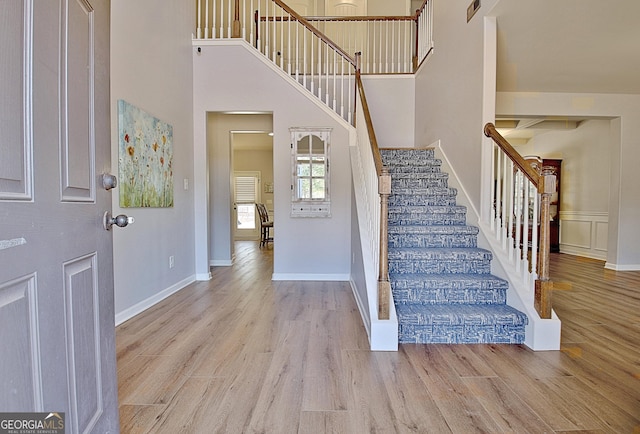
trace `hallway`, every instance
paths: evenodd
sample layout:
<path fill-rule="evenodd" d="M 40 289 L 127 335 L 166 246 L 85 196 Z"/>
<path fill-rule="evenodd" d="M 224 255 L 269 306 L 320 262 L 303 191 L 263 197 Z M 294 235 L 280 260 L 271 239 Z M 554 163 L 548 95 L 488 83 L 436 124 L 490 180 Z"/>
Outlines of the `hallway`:
<path fill-rule="evenodd" d="M 397 353 L 370 352 L 364 328 L 348 282 L 271 282 L 273 249 L 259 249 L 257 241 L 236 242 L 235 266 L 213 268 L 213 280 L 193 284 L 116 328 L 121 428 L 123 433 L 329 433 L 410 432 L 429 433 L 594 431 L 616 433 L 640 433 L 640 272 L 618 273 L 602 269 L 602 262 L 557 254 L 552 257 L 552 278 L 573 282 L 573 289 L 554 293 L 554 307 L 563 321 L 563 344 L 560 352 L 534 352 L 521 345 L 402 345 Z"/>

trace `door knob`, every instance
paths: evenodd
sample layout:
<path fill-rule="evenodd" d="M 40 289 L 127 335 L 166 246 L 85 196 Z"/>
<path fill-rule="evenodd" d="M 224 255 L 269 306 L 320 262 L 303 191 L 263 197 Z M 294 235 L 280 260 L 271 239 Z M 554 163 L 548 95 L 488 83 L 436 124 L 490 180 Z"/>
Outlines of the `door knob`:
<path fill-rule="evenodd" d="M 133 217 L 129 217 L 123 214 L 113 217 L 109 211 L 105 211 L 103 219 L 103 225 L 106 230 L 110 230 L 113 225 L 120 227 L 125 227 L 129 224 L 133 224 L 135 220 Z"/>

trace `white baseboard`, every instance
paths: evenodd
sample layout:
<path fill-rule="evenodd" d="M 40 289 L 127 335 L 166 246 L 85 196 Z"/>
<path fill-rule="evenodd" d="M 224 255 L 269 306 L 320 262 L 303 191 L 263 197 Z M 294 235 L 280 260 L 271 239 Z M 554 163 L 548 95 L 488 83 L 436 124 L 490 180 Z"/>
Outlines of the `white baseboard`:
<path fill-rule="evenodd" d="M 233 261 L 231 260 L 210 260 L 209 263 L 210 266 L 231 266 L 233 265 Z"/>
<path fill-rule="evenodd" d="M 316 274 L 294 273 L 272 273 L 272 280 L 277 281 L 344 281 L 348 282 L 350 279 L 350 274 Z"/>
<path fill-rule="evenodd" d="M 207 281 L 212 279 L 212 275 L 210 271 L 209 273 L 197 273 L 195 278 L 196 278 L 197 281 Z"/>
<path fill-rule="evenodd" d="M 140 302 L 128 308 L 121 312 L 116 313 L 115 318 L 115 325 L 117 326 L 148 309 L 164 299 L 184 288 L 195 281 L 196 281 L 195 275 L 193 275 Z"/>
<path fill-rule="evenodd" d="M 607 269 L 617 271 L 640 271 L 640 264 L 623 264 L 623 265 L 606 262 L 604 268 Z"/>
<path fill-rule="evenodd" d="M 371 322 L 370 318 L 368 318 L 366 314 L 368 311 L 359 295 L 356 283 L 350 278 L 349 282 L 359 311 L 370 343 L 371 341 Z"/>

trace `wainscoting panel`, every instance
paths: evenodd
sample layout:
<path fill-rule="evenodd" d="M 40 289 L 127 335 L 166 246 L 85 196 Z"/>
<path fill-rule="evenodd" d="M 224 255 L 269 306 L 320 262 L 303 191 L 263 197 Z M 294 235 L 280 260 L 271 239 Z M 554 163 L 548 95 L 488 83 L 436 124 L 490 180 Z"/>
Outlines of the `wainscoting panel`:
<path fill-rule="evenodd" d="M 608 229 L 608 213 L 560 211 L 560 252 L 597 259 L 606 260 L 607 255 Z"/>

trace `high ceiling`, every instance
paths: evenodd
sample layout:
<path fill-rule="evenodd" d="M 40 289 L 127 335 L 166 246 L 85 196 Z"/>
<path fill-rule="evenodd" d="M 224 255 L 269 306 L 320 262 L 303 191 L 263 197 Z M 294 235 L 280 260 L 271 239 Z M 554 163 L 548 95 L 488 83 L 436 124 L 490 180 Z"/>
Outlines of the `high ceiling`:
<path fill-rule="evenodd" d="M 498 48 L 497 91 L 524 91 L 586 93 L 613 93 L 640 94 L 640 0 L 499 0 L 491 14 L 497 17 L 498 31 Z"/>

